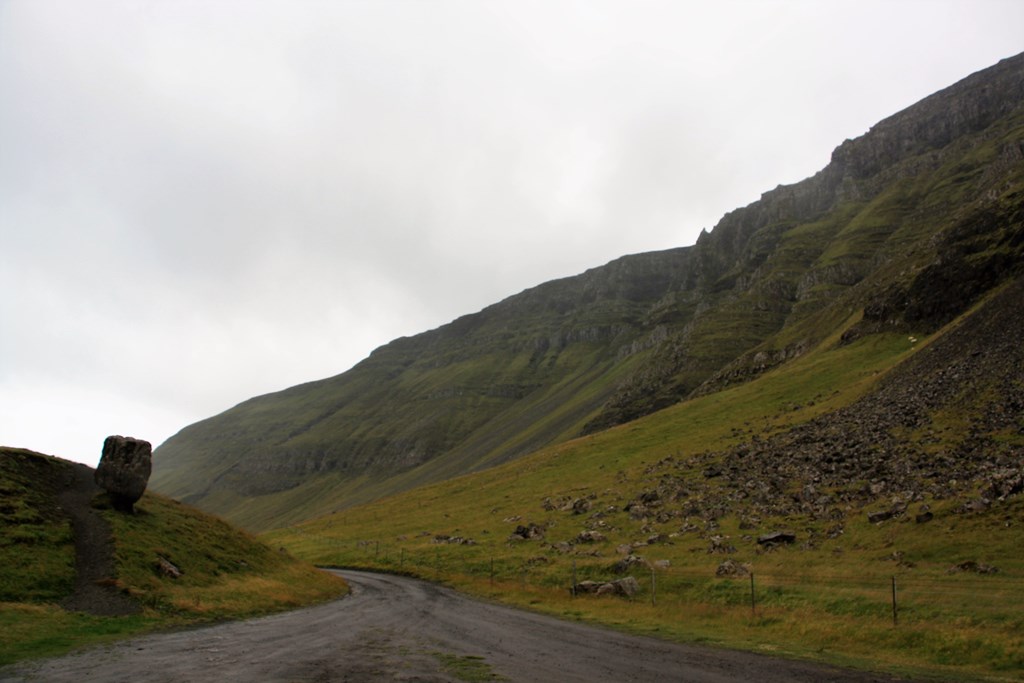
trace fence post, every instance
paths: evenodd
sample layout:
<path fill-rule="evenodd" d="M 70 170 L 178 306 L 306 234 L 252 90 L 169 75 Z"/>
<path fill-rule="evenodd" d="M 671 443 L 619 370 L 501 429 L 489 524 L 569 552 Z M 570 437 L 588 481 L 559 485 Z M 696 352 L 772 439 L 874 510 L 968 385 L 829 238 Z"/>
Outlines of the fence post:
<path fill-rule="evenodd" d="M 576 559 L 574 558 L 572 562 L 572 584 L 570 593 L 572 598 L 575 598 L 577 590 L 577 568 Z"/>
<path fill-rule="evenodd" d="M 651 567 L 651 602 L 652 606 L 656 606 L 656 576 L 654 567 Z"/>
<path fill-rule="evenodd" d="M 756 616 L 756 605 L 755 588 L 755 584 L 754 573 L 751 571 L 750 578 L 751 604 L 752 616 Z"/>
<path fill-rule="evenodd" d="M 897 592 L 896 577 L 892 575 L 891 587 L 892 585 L 892 611 L 893 625 L 895 628 L 898 624 Z"/>

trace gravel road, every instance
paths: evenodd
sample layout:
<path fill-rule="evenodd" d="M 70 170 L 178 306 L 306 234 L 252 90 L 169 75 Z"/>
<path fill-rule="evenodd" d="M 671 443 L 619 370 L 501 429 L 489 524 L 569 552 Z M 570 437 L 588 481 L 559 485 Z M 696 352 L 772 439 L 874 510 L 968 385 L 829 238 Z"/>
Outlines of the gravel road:
<path fill-rule="evenodd" d="M 0 669 L 0 681 L 130 682 L 235 681 L 440 681 L 487 680 L 479 675 L 489 673 L 497 680 L 532 682 L 681 681 L 699 683 L 832 681 L 845 683 L 898 680 L 891 678 L 750 654 L 668 643 L 569 622 L 472 599 L 445 588 L 414 579 L 346 570 L 338 572 L 352 585 L 352 595 L 332 603 L 258 619 L 143 637 L 63 657 Z"/>

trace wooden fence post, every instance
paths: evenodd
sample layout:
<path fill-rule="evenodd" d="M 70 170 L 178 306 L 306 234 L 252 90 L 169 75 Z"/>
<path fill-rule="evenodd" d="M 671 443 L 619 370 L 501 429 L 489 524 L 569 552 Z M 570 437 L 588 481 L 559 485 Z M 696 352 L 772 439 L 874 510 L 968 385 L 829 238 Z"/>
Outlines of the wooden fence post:
<path fill-rule="evenodd" d="M 892 588 L 892 611 L 893 625 L 895 628 L 898 624 L 897 592 L 896 577 L 892 576 L 891 586 Z"/>
<path fill-rule="evenodd" d="M 651 602 L 652 606 L 656 606 L 656 576 L 654 567 L 651 567 Z"/>
<path fill-rule="evenodd" d="M 756 616 L 756 605 L 755 588 L 755 584 L 754 573 L 751 571 L 750 578 L 751 602 L 752 616 Z"/>

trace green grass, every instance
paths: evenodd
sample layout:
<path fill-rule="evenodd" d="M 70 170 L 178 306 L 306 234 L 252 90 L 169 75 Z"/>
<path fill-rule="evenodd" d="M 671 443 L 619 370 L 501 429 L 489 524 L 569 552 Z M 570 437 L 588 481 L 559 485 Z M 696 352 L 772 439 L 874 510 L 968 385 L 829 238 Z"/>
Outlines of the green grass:
<path fill-rule="evenodd" d="M 54 489 L 45 485 L 63 467 L 58 460 L 42 456 L 36 457 L 25 450 L 0 448 L 0 601 L 25 600 L 34 602 L 58 600 L 72 590 L 75 576 L 73 541 L 69 522 L 58 513 L 53 503 Z"/>
<path fill-rule="evenodd" d="M 374 568 L 437 580 L 474 594 L 574 620 L 597 623 L 661 638 L 752 650 L 855 667 L 954 680 L 1024 680 L 1024 621 L 1017 608 L 1024 596 L 1024 559 L 1017 549 L 1024 544 L 1024 501 L 1012 499 L 985 515 L 957 514 L 955 500 L 929 501 L 936 518 L 926 524 L 915 524 L 911 515 L 874 525 L 865 518 L 880 502 L 847 511 L 841 536 L 827 537 L 832 521 L 806 518 L 763 519 L 756 530 L 743 529 L 733 512 L 720 517 L 716 531 L 737 548 L 733 555 L 708 554 L 710 531 L 680 531 L 681 521 L 635 520 L 622 508 L 640 492 L 656 485 L 666 456 L 683 463 L 674 474 L 696 484 L 704 481 L 702 459 L 685 466 L 691 456 L 785 429 L 844 406 L 867 393 L 892 366 L 929 346 L 929 336 L 911 345 L 905 334 L 877 334 L 838 346 L 839 330 L 813 351 L 752 381 L 669 408 L 627 425 L 550 447 L 514 462 L 265 534 L 264 538 L 318 564 Z M 653 591 L 650 568 L 642 564 L 629 570 L 644 589 L 633 600 L 569 595 L 574 569 L 577 579 L 611 580 L 618 546 L 664 533 L 657 543 L 636 548 L 635 553 L 669 564 L 656 570 Z M 798 544 L 767 553 L 755 543 L 756 535 L 772 528 L 791 528 L 798 533 Z M 756 604 L 751 608 L 750 577 L 718 578 L 714 571 L 725 558 L 753 566 Z M 607 540 L 560 549 L 558 544 L 574 539 L 598 511 L 597 527 Z M 517 525 L 531 522 L 547 527 L 542 540 L 512 541 L 509 535 Z M 967 559 L 999 566 L 998 574 L 947 573 L 952 566 Z M 589 513 L 581 516 L 557 507 L 581 497 L 592 499 Z M 472 538 L 474 545 L 436 543 L 436 535 Z M 892 624 L 892 577 L 896 576 L 898 625 Z M 545 498 L 555 503 L 556 510 L 544 509 Z"/>
<path fill-rule="evenodd" d="M 483 657 L 468 655 L 461 656 L 448 653 L 434 652 L 432 654 L 440 663 L 445 673 L 461 681 L 466 681 L 470 683 L 483 683 L 489 681 L 499 681 L 507 679 L 494 673 Z"/>
<path fill-rule="evenodd" d="M 301 606 L 339 595 L 343 590 L 341 582 L 236 529 L 219 519 L 158 495 L 148 494 L 136 506 L 136 515 L 124 515 L 108 509 L 103 513 L 113 526 L 116 543 L 119 585 L 154 612 L 174 618 L 207 621 L 239 618 Z M 170 579 L 155 571 L 158 558 L 166 558 L 182 571 L 182 577 Z"/>
<path fill-rule="evenodd" d="M 52 457 L 16 449 L 0 449 L 0 486 L 4 492 L 0 533 L 0 637 L 0 666 L 29 658 L 64 654 L 74 648 L 106 642 L 146 632 L 222 620 L 242 618 L 320 602 L 343 594 L 348 589 L 343 581 L 229 526 L 223 521 L 150 492 L 138 502 L 133 516 L 112 511 L 102 494 L 94 500 L 94 508 L 111 523 L 115 545 L 116 573 L 114 587 L 136 598 L 143 608 L 141 614 L 121 617 L 102 617 L 64 611 L 58 604 L 74 590 L 74 543 L 68 521 L 57 511 L 55 483 L 72 464 Z M 162 575 L 156 567 L 160 557 L 172 562 L 184 572 L 177 580 Z"/>
<path fill-rule="evenodd" d="M 113 618 L 109 617 L 100 617 L 74 612 L 68 612 L 53 604 L 38 604 L 19 602 L 1 602 L 0 607 L 0 629 L 5 635 L 0 641 L 0 666 L 28 659 L 63 655 L 72 650 L 83 646 L 107 643 L 160 627 L 152 618 L 142 615 Z"/>

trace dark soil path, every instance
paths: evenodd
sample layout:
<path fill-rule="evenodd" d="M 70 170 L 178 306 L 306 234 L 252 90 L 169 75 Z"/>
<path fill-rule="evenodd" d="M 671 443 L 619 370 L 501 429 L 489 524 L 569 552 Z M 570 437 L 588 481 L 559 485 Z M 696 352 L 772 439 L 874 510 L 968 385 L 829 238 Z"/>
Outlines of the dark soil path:
<path fill-rule="evenodd" d="M 898 680 L 893 678 L 752 654 L 675 644 L 570 622 L 471 599 L 443 587 L 408 578 L 342 570 L 353 589 L 349 597 L 329 604 L 253 620 L 140 638 L 62 658 L 0 670 L 0 681 L 129 681 L 137 683 L 196 681 L 397 681 L 450 682 L 464 680 L 497 680 L 530 682 L 685 681 L 693 683 L 784 682 L 866 683 Z"/>
<path fill-rule="evenodd" d="M 69 611 L 79 611 L 108 616 L 132 614 L 140 611 L 139 604 L 111 585 L 116 572 L 111 526 L 92 506 L 92 500 L 103 491 L 94 483 L 94 470 L 86 465 L 76 464 L 68 469 L 68 474 L 57 494 L 57 503 L 71 521 L 75 544 L 76 568 L 76 580 L 73 594 L 62 602 L 62 606 Z"/>

